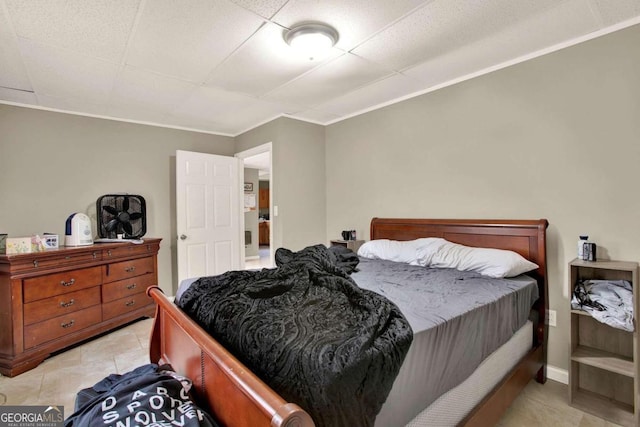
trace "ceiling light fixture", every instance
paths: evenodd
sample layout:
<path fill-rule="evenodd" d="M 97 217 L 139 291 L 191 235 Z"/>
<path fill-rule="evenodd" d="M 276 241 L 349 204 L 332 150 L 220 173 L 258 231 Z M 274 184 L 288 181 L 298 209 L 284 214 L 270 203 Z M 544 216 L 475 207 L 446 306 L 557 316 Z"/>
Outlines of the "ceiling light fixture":
<path fill-rule="evenodd" d="M 284 40 L 296 51 L 312 60 L 324 59 L 329 53 L 332 47 L 337 43 L 339 36 L 337 31 L 333 28 L 327 25 L 319 23 L 308 23 L 299 25 L 292 28 L 284 33 Z"/>

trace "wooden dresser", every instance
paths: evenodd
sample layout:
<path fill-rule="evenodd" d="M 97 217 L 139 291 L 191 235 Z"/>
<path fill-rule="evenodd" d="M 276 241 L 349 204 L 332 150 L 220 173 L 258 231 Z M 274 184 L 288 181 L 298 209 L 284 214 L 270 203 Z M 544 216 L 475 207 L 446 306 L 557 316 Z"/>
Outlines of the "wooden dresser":
<path fill-rule="evenodd" d="M 7 376 L 15 376 L 36 366 L 52 353 L 141 317 L 153 317 L 155 308 L 153 302 L 145 293 L 148 286 L 157 285 L 157 255 L 161 239 L 149 238 L 141 244 L 125 243 L 104 243 L 81 247 L 69 247 L 28 254 L 0 255 L 0 373 Z"/>

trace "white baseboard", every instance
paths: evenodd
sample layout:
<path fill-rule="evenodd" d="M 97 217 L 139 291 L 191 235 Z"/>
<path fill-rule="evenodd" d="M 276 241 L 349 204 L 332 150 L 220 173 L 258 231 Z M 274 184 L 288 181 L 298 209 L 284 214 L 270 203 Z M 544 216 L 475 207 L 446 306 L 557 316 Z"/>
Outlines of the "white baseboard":
<path fill-rule="evenodd" d="M 551 365 L 547 365 L 547 378 L 564 384 L 568 384 L 568 371 Z"/>
<path fill-rule="evenodd" d="M 245 261 L 248 260 L 256 260 L 260 259 L 259 255 L 254 255 L 256 256 L 247 256 L 245 257 Z"/>

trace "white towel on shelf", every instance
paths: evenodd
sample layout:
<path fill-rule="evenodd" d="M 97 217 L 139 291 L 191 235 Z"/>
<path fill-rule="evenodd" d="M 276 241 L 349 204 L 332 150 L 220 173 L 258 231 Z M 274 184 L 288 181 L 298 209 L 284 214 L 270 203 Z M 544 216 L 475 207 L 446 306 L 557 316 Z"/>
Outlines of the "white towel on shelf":
<path fill-rule="evenodd" d="M 610 326 L 628 331 L 634 331 L 633 314 L 633 291 L 630 282 L 625 280 L 584 280 L 578 287 L 583 286 L 586 294 L 579 298 L 573 292 L 571 304 L 573 309 L 586 311 L 595 319 Z M 597 309 L 598 305 L 604 306 L 604 310 Z"/>

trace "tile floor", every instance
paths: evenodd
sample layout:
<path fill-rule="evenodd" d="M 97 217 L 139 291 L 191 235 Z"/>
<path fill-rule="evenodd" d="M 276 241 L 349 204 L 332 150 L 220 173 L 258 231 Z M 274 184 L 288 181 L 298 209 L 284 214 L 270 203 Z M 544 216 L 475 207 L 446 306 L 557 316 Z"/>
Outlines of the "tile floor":
<path fill-rule="evenodd" d="M 245 270 L 255 269 L 270 268 L 272 267 L 270 256 L 270 251 L 269 246 L 260 246 L 259 251 L 259 259 L 245 260 Z"/>
<path fill-rule="evenodd" d="M 77 391 L 83 388 L 90 387 L 111 373 L 125 373 L 142 364 L 149 363 L 148 348 L 153 319 L 143 319 L 51 357 L 35 368 L 12 378 L 0 376 L 0 405 L 4 400 L 6 405 L 65 405 L 65 416 L 72 414 Z"/>
<path fill-rule="evenodd" d="M 502 427 L 604 427 L 614 427 L 618 425 L 583 412 L 568 405 L 568 390 L 567 385 L 549 380 L 543 385 L 532 380 L 507 411 L 497 426 Z"/>
<path fill-rule="evenodd" d="M 75 396 L 78 390 L 91 386 L 111 373 L 123 373 L 148 362 L 148 348 L 152 319 L 144 319 L 51 357 L 34 369 L 12 378 L 0 377 L 0 403 L 11 405 L 64 405 L 66 417 L 73 412 Z M 614 427 L 615 425 L 571 407 L 567 404 L 567 385 L 549 380 L 544 386 L 532 381 L 516 400 L 499 423 L 499 427 L 561 427 Z"/>

